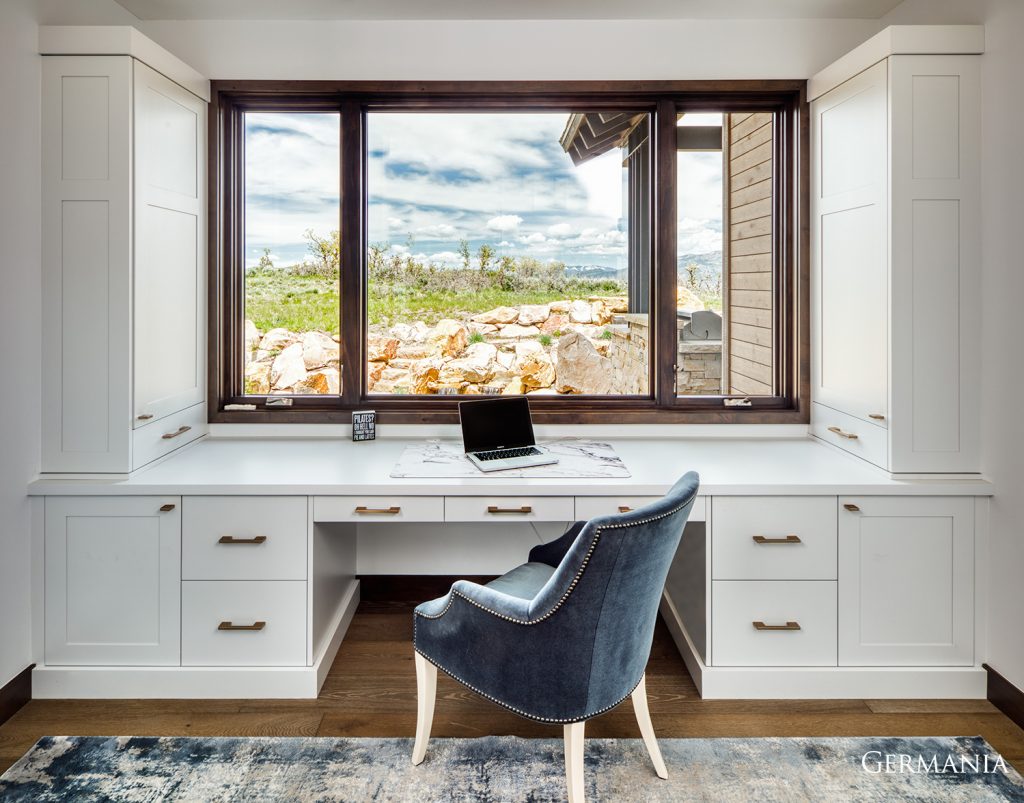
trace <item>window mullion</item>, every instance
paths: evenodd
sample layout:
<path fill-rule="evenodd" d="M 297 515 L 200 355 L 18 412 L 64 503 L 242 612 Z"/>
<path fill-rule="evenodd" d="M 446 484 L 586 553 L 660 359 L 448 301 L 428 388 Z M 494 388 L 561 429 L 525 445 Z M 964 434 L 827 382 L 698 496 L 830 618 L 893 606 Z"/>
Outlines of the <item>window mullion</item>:
<path fill-rule="evenodd" d="M 676 398 L 675 378 L 676 340 L 677 227 L 676 150 L 676 106 L 672 100 L 660 100 L 655 117 L 654 158 L 654 173 L 655 213 L 653 217 L 654 237 L 653 297 L 651 307 L 653 315 L 654 350 L 652 354 L 652 390 L 660 406 L 671 406 Z"/>
<path fill-rule="evenodd" d="M 364 116 L 359 102 L 345 100 L 341 105 L 340 180 L 341 194 L 340 255 L 342 391 L 341 398 L 345 406 L 356 406 L 361 399 L 364 377 L 364 310 L 365 284 L 364 212 L 365 198 L 363 190 L 364 140 Z"/>

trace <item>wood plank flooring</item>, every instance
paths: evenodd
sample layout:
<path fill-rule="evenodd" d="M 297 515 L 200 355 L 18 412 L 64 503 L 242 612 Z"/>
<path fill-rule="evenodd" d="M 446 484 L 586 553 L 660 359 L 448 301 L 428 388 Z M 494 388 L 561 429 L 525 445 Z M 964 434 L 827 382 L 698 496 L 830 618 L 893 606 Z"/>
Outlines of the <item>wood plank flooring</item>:
<path fill-rule="evenodd" d="M 4 770 L 44 735 L 239 735 L 412 737 L 415 727 L 415 674 L 411 647 L 412 605 L 363 602 L 356 615 L 318 700 L 33 700 L 0 728 L 0 771 Z M 653 722 L 660 737 L 982 735 L 1016 768 L 1024 770 L 1024 732 L 988 702 L 972 700 L 924 701 L 913 700 L 701 701 L 665 626 L 659 622 L 648 668 L 647 685 Z M 440 674 L 433 736 L 453 737 L 511 734 L 523 736 L 561 738 L 561 727 L 529 722 L 499 708 Z M 640 737 L 629 702 L 587 724 L 588 737 Z"/>

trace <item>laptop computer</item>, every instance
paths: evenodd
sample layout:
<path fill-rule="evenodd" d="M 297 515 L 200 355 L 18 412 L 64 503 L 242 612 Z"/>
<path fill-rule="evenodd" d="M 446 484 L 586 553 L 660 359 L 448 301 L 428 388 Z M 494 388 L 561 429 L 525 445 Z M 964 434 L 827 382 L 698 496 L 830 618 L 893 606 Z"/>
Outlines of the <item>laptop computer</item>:
<path fill-rule="evenodd" d="M 524 397 L 509 397 L 464 401 L 459 404 L 460 419 L 466 456 L 481 471 L 487 472 L 557 463 L 557 459 L 536 446 L 528 400 Z"/>

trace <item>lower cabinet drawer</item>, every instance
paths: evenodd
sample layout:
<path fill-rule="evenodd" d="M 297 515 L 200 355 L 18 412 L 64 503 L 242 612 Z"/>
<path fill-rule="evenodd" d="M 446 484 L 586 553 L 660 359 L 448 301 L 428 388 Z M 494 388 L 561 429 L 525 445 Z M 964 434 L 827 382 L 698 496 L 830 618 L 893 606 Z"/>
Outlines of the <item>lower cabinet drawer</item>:
<path fill-rule="evenodd" d="M 662 497 L 655 496 L 629 496 L 615 497 L 605 496 L 583 497 L 575 497 L 575 520 L 588 520 L 596 517 L 632 511 L 657 501 Z M 706 521 L 704 497 L 698 497 L 694 502 L 688 521 Z"/>
<path fill-rule="evenodd" d="M 132 434 L 132 469 L 136 470 L 204 435 L 208 428 L 207 422 L 206 405 L 201 403 L 143 426 L 135 429 Z"/>
<path fill-rule="evenodd" d="M 445 521 L 454 522 L 493 522 L 528 521 L 569 522 L 575 520 L 575 506 L 573 497 L 467 497 L 445 497 Z"/>
<path fill-rule="evenodd" d="M 832 444 L 873 464 L 887 470 L 889 466 L 888 455 L 888 429 L 881 426 L 868 423 L 860 419 L 817 403 L 812 403 L 811 433 L 823 441 Z"/>
<path fill-rule="evenodd" d="M 182 624 L 181 662 L 183 666 L 301 666 L 306 664 L 306 583 L 302 581 L 184 581 L 182 585 Z"/>
<path fill-rule="evenodd" d="M 714 581 L 712 585 L 712 653 L 714 666 L 837 666 L 837 583 L 833 581 Z"/>
<path fill-rule="evenodd" d="M 314 521 L 319 522 L 397 521 L 424 522 L 440 522 L 444 520 L 444 501 L 442 497 L 412 496 L 323 496 L 314 498 Z"/>

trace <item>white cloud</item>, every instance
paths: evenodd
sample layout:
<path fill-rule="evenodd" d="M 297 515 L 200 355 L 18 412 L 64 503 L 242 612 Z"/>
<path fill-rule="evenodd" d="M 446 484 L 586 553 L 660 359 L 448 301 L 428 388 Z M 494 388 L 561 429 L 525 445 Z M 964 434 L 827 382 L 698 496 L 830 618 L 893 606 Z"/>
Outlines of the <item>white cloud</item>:
<path fill-rule="evenodd" d="M 417 235 L 429 239 L 449 239 L 455 236 L 457 229 L 452 225 L 445 223 L 421 226 L 415 230 Z"/>
<path fill-rule="evenodd" d="M 409 253 L 410 249 L 408 246 L 399 244 L 390 244 L 389 251 L 395 254 L 400 255 L 405 255 Z"/>
<path fill-rule="evenodd" d="M 396 217 L 388 217 L 386 221 L 387 228 L 400 228 L 405 225 L 405 221 L 400 218 Z"/>
<path fill-rule="evenodd" d="M 493 217 L 487 221 L 487 229 L 494 231 L 503 232 L 512 231 L 518 228 L 524 219 L 518 215 L 512 214 L 506 214 Z"/>
<path fill-rule="evenodd" d="M 547 232 L 550 237 L 562 238 L 569 236 L 573 230 L 569 223 L 559 223 L 548 226 Z"/>
<path fill-rule="evenodd" d="M 529 234 L 520 236 L 519 241 L 525 244 L 535 244 L 544 243 L 548 240 L 543 233 L 537 232 L 533 232 Z"/>
<path fill-rule="evenodd" d="M 497 247 L 502 248 L 509 248 L 514 246 L 513 243 L 506 240 L 501 240 L 503 241 L 499 242 Z"/>
<path fill-rule="evenodd" d="M 453 265 L 462 263 L 462 257 L 458 253 L 451 251 L 445 251 L 432 254 L 427 258 L 427 262 L 435 264 L 448 264 Z"/>

